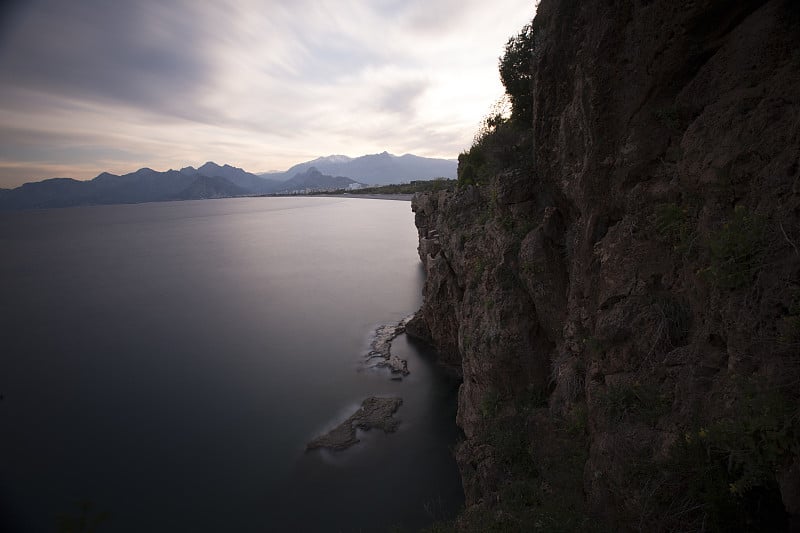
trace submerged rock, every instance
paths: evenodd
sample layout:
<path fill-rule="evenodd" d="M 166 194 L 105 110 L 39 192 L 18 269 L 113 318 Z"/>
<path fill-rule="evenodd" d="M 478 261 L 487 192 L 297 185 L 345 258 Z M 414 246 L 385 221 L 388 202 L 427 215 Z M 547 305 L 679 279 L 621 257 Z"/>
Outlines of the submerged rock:
<path fill-rule="evenodd" d="M 379 368 L 388 368 L 394 376 L 392 379 L 399 379 L 398 375 L 405 376 L 409 374 L 407 361 L 391 354 L 391 343 L 398 336 L 406 331 L 406 327 L 410 321 L 414 318 L 413 314 L 404 318 L 397 325 L 383 325 L 378 327 L 375 333 L 375 337 L 370 345 L 370 350 L 366 356 L 367 360 L 370 361 L 377 358 L 382 360 L 372 366 Z"/>
<path fill-rule="evenodd" d="M 400 422 L 392 417 L 402 403 L 402 398 L 396 397 L 369 397 L 363 401 L 359 409 L 345 421 L 326 434 L 315 438 L 307 444 L 307 450 L 322 448 L 328 448 L 334 450 L 344 450 L 359 442 L 356 429 L 367 430 L 375 428 L 381 429 L 387 433 L 395 432 Z"/>

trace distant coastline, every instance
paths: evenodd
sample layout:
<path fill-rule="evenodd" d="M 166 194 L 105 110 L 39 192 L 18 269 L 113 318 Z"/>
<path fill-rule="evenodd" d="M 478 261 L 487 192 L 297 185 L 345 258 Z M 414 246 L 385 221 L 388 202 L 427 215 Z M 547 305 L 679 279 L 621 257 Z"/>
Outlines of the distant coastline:
<path fill-rule="evenodd" d="M 413 193 L 398 193 L 394 194 L 388 193 L 355 194 L 349 193 L 335 194 L 327 193 L 329 194 L 301 195 L 303 196 L 314 196 L 323 197 L 342 198 L 340 197 L 348 198 L 371 199 L 391 200 L 402 201 L 411 201 L 413 197 Z M 299 195 L 284 195 L 287 196 L 298 197 Z"/>

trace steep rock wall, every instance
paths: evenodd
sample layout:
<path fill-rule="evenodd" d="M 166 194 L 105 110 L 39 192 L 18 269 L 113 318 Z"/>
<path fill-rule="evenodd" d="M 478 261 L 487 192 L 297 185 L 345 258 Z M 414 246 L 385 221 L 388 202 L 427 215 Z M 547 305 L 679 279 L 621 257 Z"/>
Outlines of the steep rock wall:
<path fill-rule="evenodd" d="M 507 171 L 484 184 L 417 196 L 413 203 L 427 277 L 422 315 L 445 361 L 462 367 L 458 422 L 467 437 L 457 451 L 468 505 L 459 523 L 462 529 L 527 529 L 527 523 L 593 530 L 597 517 L 611 529 L 690 529 L 713 519 L 724 525 L 726 507 L 712 498 L 717 489 L 736 506 L 729 514 L 744 520 L 770 506 L 769 517 L 746 527 L 787 528 L 800 509 L 797 391 L 800 387 L 800 29 L 800 4 L 790 1 L 542 0 L 535 20 L 533 168 Z M 697 480 L 719 472 L 724 488 Z M 759 441 L 737 456 L 746 434 Z M 727 467 L 719 465 L 717 454 L 729 454 Z M 697 441 L 708 458 L 693 455 Z"/>

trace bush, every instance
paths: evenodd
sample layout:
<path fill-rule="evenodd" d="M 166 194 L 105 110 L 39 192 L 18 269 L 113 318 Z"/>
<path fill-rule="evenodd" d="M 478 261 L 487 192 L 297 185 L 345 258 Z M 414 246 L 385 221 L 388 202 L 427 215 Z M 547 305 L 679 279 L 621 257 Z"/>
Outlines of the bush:
<path fill-rule="evenodd" d="M 470 149 L 460 154 L 458 158 L 458 182 L 460 186 L 483 183 L 487 182 L 490 177 L 512 168 L 523 168 L 529 164 L 532 148 L 530 142 L 530 130 L 523 128 L 509 120 L 503 120 L 491 128 L 481 130 L 475 139 Z"/>
<path fill-rule="evenodd" d="M 664 465 L 667 476 L 665 487 L 673 487 L 672 494 L 664 494 L 664 503 L 672 506 L 677 492 L 693 503 L 693 521 L 704 524 L 708 531 L 770 531 L 780 529 L 785 518 L 780 492 L 775 477 L 775 472 L 800 452 L 800 427 L 796 403 L 774 389 L 749 391 L 738 407 L 736 415 L 722 419 L 708 426 L 687 431 L 674 447 L 669 461 Z"/>
<path fill-rule="evenodd" d="M 671 245 L 674 251 L 683 256 L 688 256 L 691 252 L 695 237 L 694 223 L 687 209 L 674 203 L 667 203 L 656 206 L 653 222 L 659 239 Z"/>
<path fill-rule="evenodd" d="M 742 206 L 737 206 L 731 219 L 723 225 L 721 229 L 711 235 L 708 243 L 711 263 L 705 272 L 714 283 L 721 288 L 732 289 L 740 287 L 750 283 L 755 275 L 762 267 L 765 250 L 764 233 L 765 225 L 762 218 L 749 212 Z"/>
<path fill-rule="evenodd" d="M 645 384 L 636 383 L 632 385 L 621 384 L 608 386 L 599 398 L 600 409 L 607 420 L 613 424 L 625 421 L 641 421 L 653 426 L 657 423 L 658 419 L 669 411 L 671 404 L 669 397 L 660 393 L 657 387 Z"/>
<path fill-rule="evenodd" d="M 666 294 L 654 296 L 653 303 L 657 311 L 661 316 L 661 323 L 662 333 L 666 341 L 668 348 L 672 348 L 687 345 L 692 323 L 692 314 L 691 309 L 687 303 L 678 299 L 672 295 Z"/>
<path fill-rule="evenodd" d="M 482 183 L 498 173 L 515 166 L 524 166 L 529 159 L 532 152 L 531 137 L 533 101 L 533 86 L 532 63 L 534 42 L 532 26 L 528 24 L 515 36 L 509 39 L 499 63 L 500 76 L 506 90 L 506 95 L 493 105 L 488 115 L 482 122 L 474 138 L 470 149 L 460 154 L 458 158 L 458 182 L 460 186 L 472 185 Z"/>
<path fill-rule="evenodd" d="M 510 38 L 506 44 L 504 54 L 500 59 L 499 69 L 501 80 L 511 101 L 511 120 L 530 125 L 533 119 L 533 84 L 532 63 L 534 51 L 534 32 L 531 24 L 526 24 L 518 35 Z"/>

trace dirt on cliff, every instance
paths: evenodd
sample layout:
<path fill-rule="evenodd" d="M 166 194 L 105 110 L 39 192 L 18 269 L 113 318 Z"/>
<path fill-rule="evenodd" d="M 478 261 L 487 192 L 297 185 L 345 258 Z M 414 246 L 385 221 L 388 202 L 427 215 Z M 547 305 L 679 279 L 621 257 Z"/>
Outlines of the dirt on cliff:
<path fill-rule="evenodd" d="M 456 526 L 466 531 L 620 531 L 788 531 L 800 526 L 800 209 L 800 4 L 794 1 L 542 0 L 532 26 L 532 161 L 511 167 L 479 183 L 416 196 L 413 203 L 427 277 L 422 315 L 443 359 L 462 368 L 458 421 L 466 436 L 457 452 L 468 504 Z"/>

